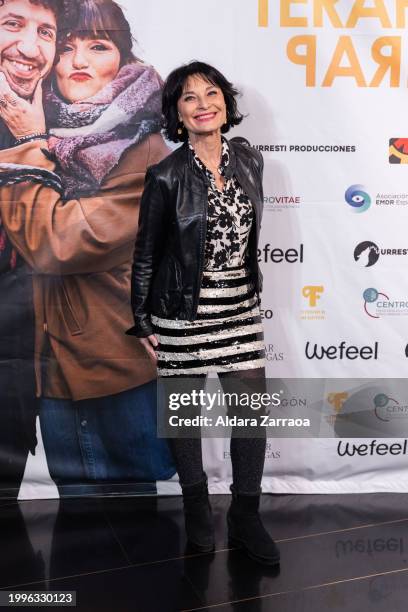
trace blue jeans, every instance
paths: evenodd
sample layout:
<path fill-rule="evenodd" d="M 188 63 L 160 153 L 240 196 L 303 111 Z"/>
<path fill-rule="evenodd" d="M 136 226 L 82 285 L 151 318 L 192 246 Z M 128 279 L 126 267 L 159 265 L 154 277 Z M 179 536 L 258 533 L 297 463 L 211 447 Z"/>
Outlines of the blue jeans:
<path fill-rule="evenodd" d="M 62 496 L 69 495 L 109 494 L 115 493 L 130 494 L 156 492 L 155 481 L 167 479 L 174 475 L 175 467 L 167 440 L 157 437 L 156 390 L 156 380 L 115 395 L 78 401 L 42 398 L 40 408 L 40 424 L 49 471 Z"/>

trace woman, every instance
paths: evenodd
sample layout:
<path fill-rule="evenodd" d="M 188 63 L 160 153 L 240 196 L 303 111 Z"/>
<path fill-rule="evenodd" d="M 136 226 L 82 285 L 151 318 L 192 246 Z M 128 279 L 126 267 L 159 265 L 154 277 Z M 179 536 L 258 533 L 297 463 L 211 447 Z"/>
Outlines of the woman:
<path fill-rule="evenodd" d="M 1 213 L 6 230 L 15 247 L 33 269 L 38 395 L 42 395 L 40 411 L 41 428 L 50 474 L 59 487 L 60 494 L 97 493 L 106 490 L 94 484 L 107 485 L 107 491 L 134 492 L 156 489 L 148 482 L 172 476 L 174 469 L 167 443 L 157 439 L 155 421 L 156 371 L 140 341 L 124 334 L 131 321 L 129 296 L 132 248 L 138 221 L 139 202 L 147 166 L 162 159 L 168 152 L 160 133 L 161 80 L 153 68 L 137 60 L 132 53 L 133 42 L 129 26 L 119 6 L 111 0 L 82 0 L 78 5 L 76 24 L 60 36 L 53 83 L 45 89 L 45 114 L 43 109 L 40 82 L 31 105 L 20 99 L 1 83 L 0 90 L 9 102 L 0 112 L 16 140 L 16 146 L 0 154 Z"/>
<path fill-rule="evenodd" d="M 260 274 L 257 259 L 257 247 L 263 203 L 262 186 L 263 161 L 260 154 L 247 146 L 229 141 L 220 135 L 242 121 L 235 99 L 237 92 L 219 71 L 205 63 L 193 62 L 172 71 L 164 86 L 162 107 L 168 139 L 185 143 L 163 161 L 148 170 L 141 206 L 140 224 L 135 248 L 132 275 L 132 302 L 135 324 L 130 333 L 138 335 L 154 361 L 156 349 L 159 375 L 166 378 L 177 376 L 200 378 L 202 387 L 208 371 L 217 371 L 224 389 L 235 387 L 240 380 L 247 379 L 261 386 L 265 384 L 265 358 L 261 319 L 259 310 Z M 279 551 L 261 523 L 258 511 L 266 443 L 265 434 L 258 433 L 259 437 L 242 439 L 233 434 L 231 441 L 231 455 L 233 471 L 232 502 L 228 515 L 230 543 L 241 545 L 254 559 L 271 564 L 279 563 Z M 176 465 L 182 487 L 188 540 L 197 550 L 210 551 L 215 548 L 206 477 L 203 469 L 200 439 L 171 439 Z"/>

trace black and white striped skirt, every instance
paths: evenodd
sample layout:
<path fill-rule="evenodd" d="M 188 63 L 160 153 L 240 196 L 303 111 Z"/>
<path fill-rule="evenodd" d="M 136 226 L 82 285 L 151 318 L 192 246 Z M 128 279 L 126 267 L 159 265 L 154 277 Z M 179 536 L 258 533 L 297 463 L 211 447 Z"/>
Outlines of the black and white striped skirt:
<path fill-rule="evenodd" d="M 165 319 L 152 315 L 151 319 L 155 333 L 159 343 L 157 368 L 159 376 L 204 374 L 213 371 L 218 372 L 259 368 L 265 366 L 265 350 L 262 323 L 256 293 L 247 268 L 237 267 L 224 270 L 204 271 L 196 319 L 192 321 L 176 319 Z"/>

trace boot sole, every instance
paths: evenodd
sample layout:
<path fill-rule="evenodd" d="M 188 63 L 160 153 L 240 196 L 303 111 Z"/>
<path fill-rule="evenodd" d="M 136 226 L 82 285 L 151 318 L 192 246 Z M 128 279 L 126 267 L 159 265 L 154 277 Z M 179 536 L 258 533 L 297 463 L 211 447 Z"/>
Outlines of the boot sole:
<path fill-rule="evenodd" d="M 230 536 L 228 540 L 228 544 L 230 547 L 234 547 L 238 548 L 242 550 L 246 553 L 248 557 L 257 562 L 262 564 L 271 566 L 280 564 L 280 555 L 275 557 L 267 558 L 261 557 L 252 553 L 246 546 L 244 542 L 240 541 L 240 540 Z"/>

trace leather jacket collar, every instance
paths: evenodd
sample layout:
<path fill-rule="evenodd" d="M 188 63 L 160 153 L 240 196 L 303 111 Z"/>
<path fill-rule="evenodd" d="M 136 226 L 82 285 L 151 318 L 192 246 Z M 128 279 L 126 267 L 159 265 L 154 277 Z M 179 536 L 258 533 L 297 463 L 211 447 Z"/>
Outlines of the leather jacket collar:
<path fill-rule="evenodd" d="M 190 168 L 200 176 L 204 178 L 206 184 L 209 185 L 209 180 L 202 171 L 198 168 L 196 163 L 195 163 L 193 155 L 188 145 L 187 141 L 183 143 L 182 147 L 183 148 L 187 157 L 187 162 Z M 229 145 L 229 162 L 225 170 L 225 178 L 231 178 L 234 174 L 236 170 L 236 155 L 233 146 Z"/>

